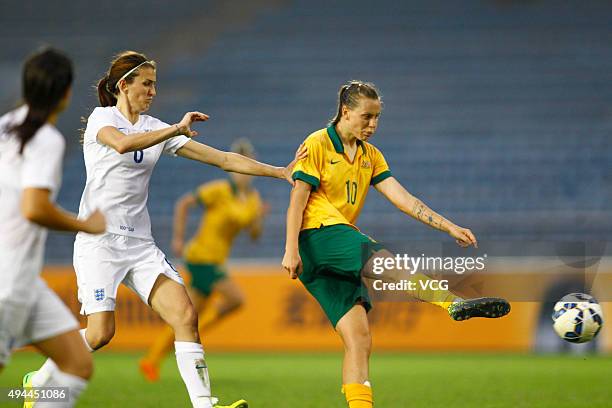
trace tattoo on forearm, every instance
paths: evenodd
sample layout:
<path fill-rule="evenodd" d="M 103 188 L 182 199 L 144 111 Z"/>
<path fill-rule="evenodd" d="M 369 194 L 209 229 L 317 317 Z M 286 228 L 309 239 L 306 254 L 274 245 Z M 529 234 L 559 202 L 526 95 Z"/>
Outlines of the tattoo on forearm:
<path fill-rule="evenodd" d="M 425 205 L 422 201 L 416 199 L 415 203 L 412 209 L 413 216 L 426 224 L 438 229 L 442 230 L 445 220 L 443 217 L 436 213 Z"/>

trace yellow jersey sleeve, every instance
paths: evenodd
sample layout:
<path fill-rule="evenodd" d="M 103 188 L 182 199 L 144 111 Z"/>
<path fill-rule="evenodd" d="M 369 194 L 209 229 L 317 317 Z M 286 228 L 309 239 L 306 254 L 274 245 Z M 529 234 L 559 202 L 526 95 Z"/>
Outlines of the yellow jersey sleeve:
<path fill-rule="evenodd" d="M 216 181 L 204 184 L 203 184 L 197 188 L 194 194 L 199 204 L 205 207 L 209 208 L 214 206 L 218 202 L 220 198 L 224 196 L 224 192 L 227 188 L 225 181 Z"/>
<path fill-rule="evenodd" d="M 321 176 L 324 160 L 324 148 L 318 140 L 311 136 L 306 139 L 304 143 L 308 150 L 308 156 L 305 158 L 298 161 L 293 170 L 292 176 L 293 180 L 300 180 L 312 185 L 312 191 L 316 191 L 320 184 Z"/>
<path fill-rule="evenodd" d="M 370 184 L 375 185 L 379 183 L 387 178 L 392 176 L 390 169 L 383 155 L 378 148 L 372 146 L 374 150 L 373 151 L 372 163 L 373 167 L 372 178 Z"/>

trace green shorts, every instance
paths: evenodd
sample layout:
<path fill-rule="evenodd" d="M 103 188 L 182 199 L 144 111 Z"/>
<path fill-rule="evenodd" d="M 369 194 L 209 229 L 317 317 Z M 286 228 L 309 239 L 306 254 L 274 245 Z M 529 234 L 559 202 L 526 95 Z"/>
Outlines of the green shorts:
<path fill-rule="evenodd" d="M 361 270 L 373 253 L 383 248 L 380 244 L 348 225 L 339 224 L 315 229 L 302 230 L 299 236 L 299 250 L 303 268 L 300 279 L 306 288 L 318 301 L 334 328 L 339 321 L 360 299 L 368 312 L 372 307 L 367 289 L 361 278 Z"/>
<path fill-rule="evenodd" d="M 215 283 L 227 277 L 227 273 L 224 267 L 218 264 L 200 264 L 186 263 L 186 267 L 192 277 L 191 286 L 196 289 L 205 296 L 209 296 L 212 292 L 213 287 Z"/>

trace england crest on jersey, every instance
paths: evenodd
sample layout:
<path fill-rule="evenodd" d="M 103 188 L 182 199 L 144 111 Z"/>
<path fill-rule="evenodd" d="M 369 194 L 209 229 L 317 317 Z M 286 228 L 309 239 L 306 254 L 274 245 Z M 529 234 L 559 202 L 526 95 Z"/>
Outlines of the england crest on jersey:
<path fill-rule="evenodd" d="M 104 300 L 105 296 L 105 290 L 104 288 L 100 288 L 98 289 L 94 289 L 94 297 L 96 301 L 100 301 Z"/>

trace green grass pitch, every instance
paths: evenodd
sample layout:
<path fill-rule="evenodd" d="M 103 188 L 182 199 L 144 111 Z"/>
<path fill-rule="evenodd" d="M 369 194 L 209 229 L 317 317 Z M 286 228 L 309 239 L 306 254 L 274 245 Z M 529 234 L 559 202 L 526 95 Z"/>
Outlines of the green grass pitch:
<path fill-rule="evenodd" d="M 593 408 L 612 407 L 612 390 L 610 379 L 612 372 L 612 358 L 597 356 L 557 356 L 466 354 L 392 354 L 378 353 L 373 356 L 371 378 L 374 388 L 375 406 L 381 408 L 556 408 L 586 406 Z M 210 370 L 214 394 L 227 402 L 231 399 L 246 398 L 254 408 L 342 408 L 346 406 L 340 391 L 341 354 L 211 354 L 207 358 Z M 190 407 L 189 400 L 173 359 L 168 358 L 163 365 L 162 380 L 154 384 L 147 383 L 140 376 L 136 366 L 139 355 L 100 352 L 95 355 L 95 377 L 77 407 Z M 35 353 L 17 353 L 0 377 L 0 387 L 18 386 L 24 373 L 39 366 L 43 360 Z M 0 406 L 12 407 L 20 405 L 0 401 Z"/>

